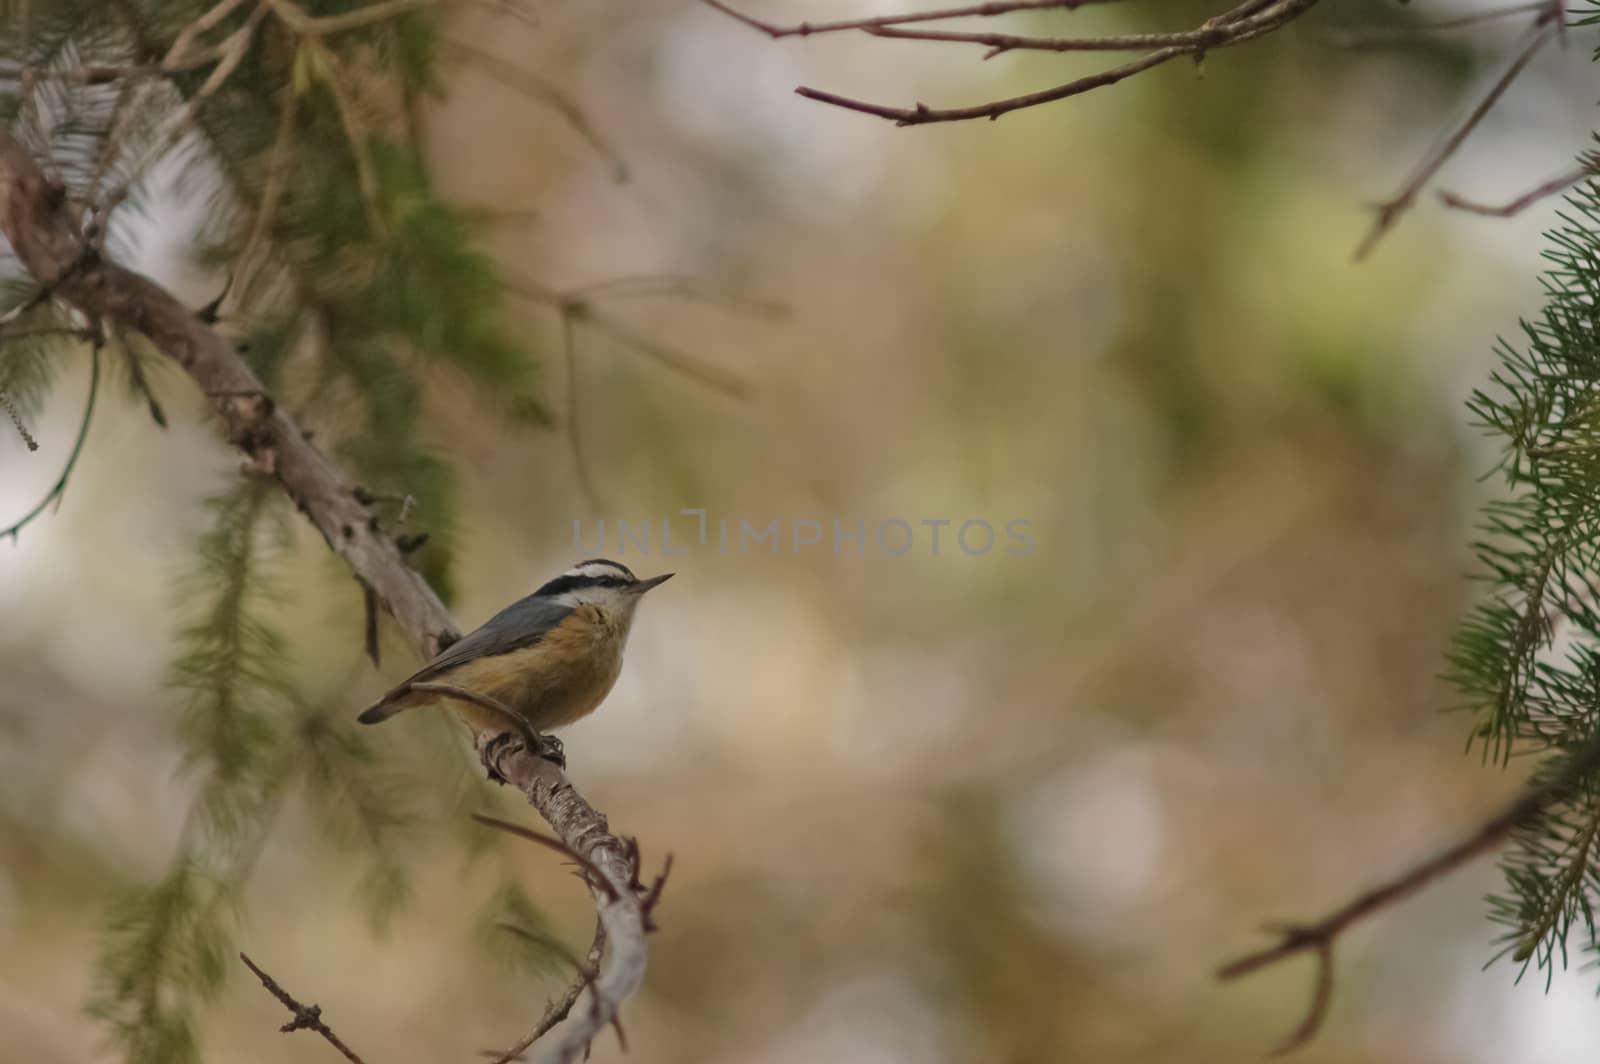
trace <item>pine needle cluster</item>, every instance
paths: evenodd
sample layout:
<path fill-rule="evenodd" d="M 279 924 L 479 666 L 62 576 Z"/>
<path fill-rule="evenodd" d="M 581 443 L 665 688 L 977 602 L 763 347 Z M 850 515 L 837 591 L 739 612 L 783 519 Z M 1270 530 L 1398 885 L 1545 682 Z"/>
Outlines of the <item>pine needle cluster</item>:
<path fill-rule="evenodd" d="M 451 466 L 428 440 L 425 382 L 455 377 L 509 428 L 543 422 L 537 359 L 509 326 L 496 265 L 478 245 L 470 214 L 442 200 L 431 183 L 420 145 L 420 103 L 439 92 L 444 16 L 437 7 L 316 0 L 47 0 L 8 14 L 0 28 L 0 114 L 80 211 L 96 249 L 124 261 L 134 249 L 131 222 L 171 185 L 205 205 L 198 261 L 227 279 L 222 298 L 197 312 L 230 335 L 258 374 L 354 475 L 391 528 L 415 516 L 429 536 L 411 560 L 449 601 L 456 487 Z M 169 682 L 185 701 L 177 732 L 193 797 L 172 862 L 158 882 L 128 890 L 110 907 L 90 1009 L 134 1064 L 180 1064 L 198 1059 L 199 1018 L 227 977 L 249 877 L 286 803 L 307 800 L 318 812 L 313 822 L 341 849 L 366 855 L 361 899 L 378 923 L 408 894 L 407 840 L 415 827 L 402 787 L 348 720 L 297 690 L 272 613 L 274 561 L 290 548 L 284 500 L 271 482 L 243 475 L 209 503 L 210 520 L 178 597 L 186 616 Z M 164 427 L 167 417 L 152 387 L 160 354 L 139 337 L 92 333 L 12 263 L 0 263 L 0 415 L 24 436 L 64 365 L 78 356 L 116 365 L 132 398 Z M 525 926 L 539 922 L 530 901 L 507 887 L 487 910 Z"/>
<path fill-rule="evenodd" d="M 1545 308 L 1536 320 L 1523 322 L 1520 344 L 1501 342 L 1491 387 L 1474 394 L 1470 410 L 1505 447 L 1501 468 L 1510 491 L 1486 508 L 1475 547 L 1487 589 L 1454 638 L 1449 674 L 1475 718 L 1469 744 L 1502 765 L 1514 756 L 1539 757 L 1532 782 L 1549 781 L 1600 735 L 1600 184 L 1590 180 L 1570 192 L 1558 226 L 1548 236 Z M 1519 828 L 1503 861 L 1507 890 L 1490 900 L 1491 918 L 1502 930 L 1500 955 L 1553 974 L 1556 963 L 1567 964 L 1570 952 L 1600 954 L 1594 908 L 1600 893 L 1600 780 L 1586 780 Z"/>

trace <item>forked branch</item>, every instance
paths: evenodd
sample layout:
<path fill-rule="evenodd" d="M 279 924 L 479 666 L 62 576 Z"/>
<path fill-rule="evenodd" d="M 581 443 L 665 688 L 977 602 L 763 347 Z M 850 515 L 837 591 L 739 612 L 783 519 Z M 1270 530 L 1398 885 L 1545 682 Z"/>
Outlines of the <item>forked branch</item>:
<path fill-rule="evenodd" d="M 1017 49 L 1060 51 L 1147 51 L 1146 55 L 1119 66 L 1032 93 L 973 106 L 937 109 L 918 103 L 909 108 L 883 105 L 806 86 L 798 87 L 794 92 L 809 99 L 895 121 L 900 126 L 985 118 L 996 119 L 1003 114 L 1075 96 L 1113 84 L 1181 56 L 1201 58 L 1210 51 L 1235 46 L 1276 31 L 1310 10 L 1318 0 L 1248 0 L 1191 30 L 1171 33 L 1091 37 L 1052 38 L 990 33 L 902 28 L 908 24 L 1053 7 L 1077 8 L 1082 1 L 977 5 L 917 14 L 903 14 L 837 22 L 780 26 L 738 12 L 719 0 L 704 0 L 708 5 L 774 38 L 854 30 L 874 36 L 948 43 L 967 43 L 987 46 L 986 58 Z"/>
<path fill-rule="evenodd" d="M 29 153 L 8 133 L 0 130 L 0 229 L 25 269 L 56 298 L 91 320 L 142 335 L 180 366 L 211 401 L 226 436 L 258 473 L 273 477 L 318 530 L 326 542 L 393 617 L 425 660 L 459 637 L 460 632 L 429 583 L 407 563 L 398 545 L 369 516 L 355 483 L 311 441 L 309 434 L 276 404 L 230 342 L 149 277 L 88 254 L 81 221 L 61 188 L 49 180 Z M 578 1059 L 597 1031 L 605 1029 L 642 982 L 647 960 L 645 940 L 648 914 L 635 890 L 626 843 L 610 834 L 605 818 L 590 806 L 556 766 L 524 749 L 520 742 L 499 743 L 492 762 L 499 776 L 517 786 L 571 850 L 593 863 L 622 898 L 598 897 L 597 908 L 611 942 L 593 986 L 598 1008 L 571 1017 L 551 1032 L 552 1042 L 538 1059 L 565 1064 Z"/>

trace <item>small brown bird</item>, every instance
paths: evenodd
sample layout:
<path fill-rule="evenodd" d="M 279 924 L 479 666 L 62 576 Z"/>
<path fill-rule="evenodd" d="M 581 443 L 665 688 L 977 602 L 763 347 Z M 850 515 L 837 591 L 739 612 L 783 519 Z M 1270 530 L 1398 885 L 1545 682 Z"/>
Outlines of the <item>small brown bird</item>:
<path fill-rule="evenodd" d="M 606 697 L 620 673 L 625 645 L 639 600 L 645 592 L 671 578 L 671 573 L 640 580 L 625 566 L 604 558 L 581 562 L 502 611 L 446 649 L 357 717 L 360 722 L 373 725 L 409 708 L 446 704 L 477 733 L 498 735 L 520 722 L 536 735 L 571 723 L 591 713 Z M 493 700 L 517 718 L 509 722 L 489 707 L 433 690 L 417 690 L 419 684 L 445 685 Z"/>

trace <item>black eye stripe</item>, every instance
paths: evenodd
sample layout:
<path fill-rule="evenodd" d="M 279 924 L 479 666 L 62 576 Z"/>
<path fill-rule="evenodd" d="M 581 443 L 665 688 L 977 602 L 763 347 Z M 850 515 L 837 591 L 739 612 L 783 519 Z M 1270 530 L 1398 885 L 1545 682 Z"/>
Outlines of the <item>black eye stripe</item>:
<path fill-rule="evenodd" d="M 580 589 L 600 587 L 619 588 L 628 586 L 634 582 L 626 578 L 614 575 L 568 574 L 549 581 L 534 593 L 539 596 L 554 596 Z"/>

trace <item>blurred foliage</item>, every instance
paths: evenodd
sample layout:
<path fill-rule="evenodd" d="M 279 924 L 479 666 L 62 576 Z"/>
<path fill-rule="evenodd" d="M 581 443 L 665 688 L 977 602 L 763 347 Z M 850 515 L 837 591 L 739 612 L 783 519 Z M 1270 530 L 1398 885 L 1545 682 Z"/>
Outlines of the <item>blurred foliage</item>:
<path fill-rule="evenodd" d="M 571 554 L 570 514 L 588 513 L 569 440 L 522 430 L 548 416 L 542 356 L 560 339 L 503 313 L 495 255 L 538 277 L 664 265 L 750 276 L 796 309 L 781 331 L 718 315 L 701 338 L 754 384 L 743 407 L 626 357 L 640 346 L 581 329 L 566 410 L 614 518 L 696 504 L 738 516 L 1030 516 L 1041 549 L 1024 559 L 681 558 L 673 624 L 643 624 L 624 685 L 573 746 L 575 770 L 619 828 L 678 854 L 646 991 L 627 1015 L 637 1052 L 661 1061 L 1240 1060 L 1271 1044 L 1304 1001 L 1294 973 L 1219 992 L 1207 973 L 1267 916 L 1298 916 L 1467 824 L 1501 797 L 1458 760 L 1433 681 L 1443 633 L 1461 608 L 1458 520 L 1477 506 L 1469 440 L 1451 417 L 1459 361 L 1521 297 L 1509 258 L 1420 208 L 1362 271 L 1347 265 L 1366 199 L 1503 55 L 1479 39 L 1424 37 L 1384 57 L 1323 49 L 1315 36 L 1331 22 L 1406 27 L 1427 14 L 1364 1 L 1283 35 L 1106 91 L 985 126 L 904 132 L 807 110 L 788 96 L 795 54 L 693 6 L 542 8 L 536 32 L 489 19 L 474 38 L 592 96 L 646 185 L 622 196 L 497 94 L 445 98 L 437 58 L 458 30 L 431 6 L 323 40 L 320 52 L 268 17 L 239 67 L 174 142 L 174 121 L 213 68 L 102 86 L 43 78 L 5 113 L 101 219 L 113 255 L 148 250 L 156 156 L 183 160 L 181 193 L 204 207 L 197 259 L 229 283 L 219 322 L 317 439 L 357 470 L 380 521 L 431 533 L 416 562 L 435 584 L 483 615 Z M 0 1059 L 82 1059 L 94 1042 L 69 1019 L 89 950 L 81 907 L 111 899 L 91 1003 L 131 1060 L 192 1060 L 203 1043 L 240 1060 L 290 1060 L 313 1047 L 268 1035 L 283 1017 L 256 992 L 220 995 L 235 944 L 270 939 L 291 968 L 268 967 L 374 1057 L 465 1056 L 520 1032 L 569 965 L 541 942 L 585 940 L 594 914 L 564 870 L 462 828 L 464 808 L 495 801 L 440 719 L 359 735 L 348 724 L 373 675 L 360 659 L 361 592 L 279 503 L 230 469 L 196 541 L 183 516 L 217 478 L 215 454 L 88 480 L 49 534 L 79 551 L 32 590 L 0 700 L 0 933 L 14 1039 Z M 1476 881 L 1423 919 L 1351 948 L 1319 1060 L 1517 1059 L 1483 1034 L 1513 1007 L 1464 1009 Z M 36 4 L 28 41 L 6 29 L 11 59 L 51 66 L 158 61 L 203 3 Z M 175 750 L 153 691 L 119 678 L 115 649 L 172 650 L 126 584 L 173 554 L 187 559 L 176 679 L 187 700 Z M 1518 928 L 1588 929 L 1570 881 L 1588 824 L 1579 810 L 1502 913 Z M 114 336 L 104 352 L 133 397 L 127 449 L 194 445 L 148 442 L 161 399 L 178 436 L 197 416 L 139 341 Z M 0 343 L 0 378 L 28 420 L 75 367 L 67 336 L 49 351 Z M 1098 19 L 1129 32 L 1194 24 L 1215 10 L 1189 2 L 1025 15 L 1023 26 Z M 1585 723 L 1535 704 L 1483 738 L 1562 747 Z M 883 73 L 948 96 L 961 64 L 906 47 Z M 1493 536 L 1512 605 L 1550 541 Z M 1009 56 L 978 68 L 1019 91 L 1058 77 L 1059 56 Z M 676 308 L 628 298 L 638 336 L 696 323 Z M 1584 671 L 1542 662 L 1527 674 L 1575 708 Z M 538 195 L 552 201 L 532 233 L 480 226 Z M 1496 614 L 1482 644 L 1459 643 L 1480 666 L 1513 633 Z M 457 863 L 428 845 L 441 824 L 461 832 Z M 1520 500 L 1498 514 L 1515 530 L 1546 519 Z M 43 303 L 9 328 L 70 325 Z M 507 964 L 460 959 L 474 933 Z M 356 905 L 331 887 L 356 860 Z M 251 15 L 244 5 L 208 37 L 220 41 Z M 34 295 L 17 281 L 0 312 Z"/>
<path fill-rule="evenodd" d="M 0 53 L 27 72 L 3 98 L 1 114 L 123 258 L 150 183 L 182 161 L 182 183 L 207 197 L 199 259 L 227 274 L 228 288 L 203 314 L 222 321 L 280 401 L 303 407 L 302 423 L 326 436 L 390 523 L 414 520 L 429 533 L 416 563 L 447 601 L 453 595 L 454 472 L 429 443 L 424 426 L 425 381 L 436 366 L 471 383 L 500 422 L 511 428 L 543 422 L 534 357 L 504 321 L 499 278 L 463 214 L 445 203 L 433 189 L 407 118 L 423 96 L 439 91 L 434 66 L 438 14 L 418 7 L 329 34 L 260 5 L 67 1 L 30 6 L 4 28 Z M 170 684 L 188 698 L 178 731 L 186 771 L 199 783 L 170 869 L 156 885 L 131 887 L 113 904 L 91 1012 L 106 1021 L 130 1060 L 178 1064 L 196 1057 L 195 1012 L 222 984 L 238 900 L 292 785 L 303 785 L 323 831 L 343 849 L 371 855 L 361 889 L 367 912 L 381 926 L 408 891 L 408 865 L 398 840 L 413 820 L 392 769 L 379 764 L 365 739 L 295 689 L 287 642 L 274 622 L 268 554 L 291 546 L 274 484 L 242 476 L 210 504 L 212 526 L 199 540 L 181 602 L 193 615 L 180 633 Z M 70 321 L 23 278 L 11 277 L 3 310 L 12 324 L 0 339 L 0 384 L 19 423 L 36 413 L 59 367 Z M 164 427 L 148 345 L 132 338 L 114 348 L 129 393 Z M 361 5 L 333 1 L 297 7 L 305 20 L 351 12 Z M 122 68 L 121 77 L 76 77 L 94 66 Z M 198 64 L 187 57 L 215 45 L 217 55 Z M 190 32 L 211 11 L 206 30 Z"/>

